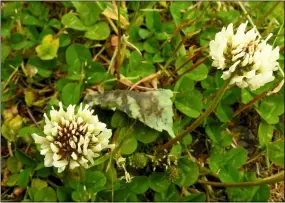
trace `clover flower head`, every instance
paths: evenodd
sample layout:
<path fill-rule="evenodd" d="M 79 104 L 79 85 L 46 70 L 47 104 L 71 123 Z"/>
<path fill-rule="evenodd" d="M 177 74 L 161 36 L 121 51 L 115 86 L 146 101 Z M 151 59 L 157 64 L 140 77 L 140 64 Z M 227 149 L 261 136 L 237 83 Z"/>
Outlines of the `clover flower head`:
<path fill-rule="evenodd" d="M 212 57 L 213 61 L 212 65 L 217 68 L 223 70 L 222 78 L 225 80 L 231 77 L 234 72 L 235 75 L 231 80 L 230 84 L 235 84 L 241 88 L 249 87 L 252 91 L 258 88 L 265 84 L 274 80 L 273 70 L 274 71 L 278 70 L 279 64 L 277 61 L 279 58 L 279 47 L 274 48 L 270 45 L 266 43 L 272 35 L 271 33 L 265 40 L 261 40 L 254 28 L 246 32 L 246 28 L 248 21 L 239 26 L 235 34 L 234 35 L 233 24 L 229 24 L 227 28 L 224 27 L 220 32 L 216 34 L 215 39 L 210 42 L 210 56 Z"/>
<path fill-rule="evenodd" d="M 52 109 L 50 112 L 50 120 L 45 113 L 44 115 L 45 119 L 44 133 L 46 137 L 40 136 L 34 133 L 32 136 L 37 144 L 41 145 L 40 153 L 45 156 L 44 162 L 45 166 L 49 167 L 53 166 L 57 168 L 59 173 L 65 170 L 68 165 L 71 170 L 81 165 L 82 166 L 87 169 L 90 164 L 94 163 L 94 158 L 99 157 L 101 151 L 107 148 L 113 148 L 114 144 L 109 144 L 109 140 L 112 135 L 112 131 L 106 128 L 106 124 L 99 121 L 97 116 L 93 114 L 94 110 L 90 110 L 88 104 L 83 108 L 81 103 L 78 111 L 75 111 L 75 105 L 69 105 L 66 111 L 64 110 L 61 101 L 59 104 L 59 110 Z"/>

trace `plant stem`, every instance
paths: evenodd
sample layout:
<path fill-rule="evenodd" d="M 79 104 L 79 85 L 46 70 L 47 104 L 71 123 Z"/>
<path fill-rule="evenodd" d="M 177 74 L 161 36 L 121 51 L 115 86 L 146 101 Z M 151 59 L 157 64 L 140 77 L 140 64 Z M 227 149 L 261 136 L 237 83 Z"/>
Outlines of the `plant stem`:
<path fill-rule="evenodd" d="M 237 183 L 233 182 L 224 182 L 226 183 L 208 181 L 201 180 L 197 180 L 197 183 L 203 184 L 210 185 L 218 187 L 243 187 L 258 186 L 268 184 L 274 184 L 278 182 L 284 181 L 284 171 L 283 171 L 279 173 L 266 178 L 253 181 L 247 182 L 241 182 Z"/>
<path fill-rule="evenodd" d="M 208 59 L 206 58 L 204 58 L 200 60 L 191 66 L 185 71 L 181 74 L 175 79 L 175 82 L 179 80 L 182 76 L 191 71 L 197 67 L 201 64 L 206 60 Z"/>
<path fill-rule="evenodd" d="M 120 77 L 120 73 L 121 59 L 121 35 L 120 14 L 121 16 L 120 11 L 121 3 L 119 0 L 118 4 L 117 9 L 118 7 L 118 18 L 117 22 L 118 32 L 118 38 L 117 51 L 118 49 L 116 60 L 116 76 L 119 81 Z"/>
<path fill-rule="evenodd" d="M 159 150 L 157 151 L 164 151 L 164 149 L 169 150 L 175 143 L 179 141 L 194 130 L 208 117 L 210 113 L 214 110 L 221 99 L 229 84 L 234 75 L 234 72 L 229 79 L 225 81 L 223 85 L 219 90 L 214 99 L 210 104 L 207 110 L 190 125 L 185 131 L 178 135 L 174 138 L 170 140 L 165 144 L 157 149 Z"/>
<path fill-rule="evenodd" d="M 12 143 L 10 142 L 8 142 L 8 150 L 11 157 L 15 155 L 13 155 L 12 147 Z"/>
<path fill-rule="evenodd" d="M 53 181 L 47 180 L 47 183 L 53 187 L 55 188 L 59 187 L 59 186 L 52 182 Z"/>
<path fill-rule="evenodd" d="M 259 101 L 264 98 L 264 97 L 269 95 L 273 93 L 277 93 L 275 91 L 277 88 L 277 92 L 283 85 L 284 81 L 281 81 L 279 84 L 270 90 L 266 91 L 261 94 L 256 96 L 246 104 L 237 109 L 233 114 L 232 118 L 236 117 L 238 115 L 245 110 L 249 108 L 255 103 Z"/>

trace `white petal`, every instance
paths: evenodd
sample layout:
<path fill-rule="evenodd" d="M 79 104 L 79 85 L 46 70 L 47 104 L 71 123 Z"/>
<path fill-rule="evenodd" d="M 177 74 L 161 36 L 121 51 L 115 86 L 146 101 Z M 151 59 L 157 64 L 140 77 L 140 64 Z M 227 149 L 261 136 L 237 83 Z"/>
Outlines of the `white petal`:
<path fill-rule="evenodd" d="M 96 138 L 94 134 L 92 137 L 92 142 L 96 142 L 94 143 L 98 142 L 98 138 L 97 137 Z"/>
<path fill-rule="evenodd" d="M 47 167 L 51 167 L 53 164 L 53 153 L 47 153 L 44 160 L 44 165 Z"/>
<path fill-rule="evenodd" d="M 54 161 L 58 161 L 61 157 L 61 155 L 54 153 L 53 155 L 53 159 Z"/>
<path fill-rule="evenodd" d="M 95 152 L 99 152 L 103 149 L 102 148 L 101 144 L 99 144 L 94 147 L 93 148 L 93 149 Z"/>
<path fill-rule="evenodd" d="M 95 128 L 95 125 L 93 124 L 89 124 L 88 126 L 88 130 L 89 132 L 93 132 Z"/>
<path fill-rule="evenodd" d="M 49 144 L 49 141 L 45 138 L 36 134 L 37 133 L 33 133 L 32 136 L 35 141 L 35 143 L 40 144 Z"/>
<path fill-rule="evenodd" d="M 45 155 L 50 152 L 51 152 L 50 148 L 48 147 L 49 148 L 45 148 L 40 151 L 40 153 L 41 155 Z"/>
<path fill-rule="evenodd" d="M 59 152 L 59 148 L 53 143 L 50 143 L 50 147 L 51 149 L 54 153 L 58 153 Z"/>
<path fill-rule="evenodd" d="M 46 139 L 51 142 L 55 140 L 54 139 L 53 136 L 48 135 L 47 137 L 46 135 Z"/>
<path fill-rule="evenodd" d="M 73 169 L 80 166 L 81 165 L 77 162 L 73 160 L 71 160 L 69 165 L 70 169 Z"/>
<path fill-rule="evenodd" d="M 63 166 L 58 168 L 58 173 L 60 173 L 64 171 L 66 167 L 67 166 Z"/>
<path fill-rule="evenodd" d="M 77 123 L 80 124 L 83 122 L 83 119 L 80 117 L 77 118 Z"/>
<path fill-rule="evenodd" d="M 74 113 L 75 105 L 69 105 L 67 109 L 67 110 L 66 114 L 68 119 L 71 120 L 72 120 L 72 119 L 74 115 Z"/>
<path fill-rule="evenodd" d="M 69 141 L 70 146 L 74 149 L 76 149 L 76 145 L 74 141 L 72 140 Z"/>
<path fill-rule="evenodd" d="M 71 157 L 75 160 L 77 160 L 78 157 L 77 157 L 76 153 L 72 152 Z"/>
<path fill-rule="evenodd" d="M 66 160 L 62 160 L 58 161 L 54 161 L 53 165 L 56 167 L 58 167 L 58 168 L 66 166 L 68 163 L 68 161 Z"/>

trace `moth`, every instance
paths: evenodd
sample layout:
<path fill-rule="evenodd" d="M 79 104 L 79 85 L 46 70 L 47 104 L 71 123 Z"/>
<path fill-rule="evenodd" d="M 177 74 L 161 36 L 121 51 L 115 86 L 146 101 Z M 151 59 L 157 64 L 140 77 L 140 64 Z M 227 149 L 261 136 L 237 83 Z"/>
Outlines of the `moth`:
<path fill-rule="evenodd" d="M 100 107 L 109 109 L 116 110 L 116 109 L 125 113 L 130 117 L 134 119 L 138 119 L 146 125 L 160 132 L 164 130 L 168 132 L 171 137 L 175 136 L 172 128 L 173 126 L 173 115 L 172 100 L 173 92 L 168 89 L 159 89 L 151 91 L 144 92 L 140 92 L 125 90 L 116 90 L 108 91 L 103 93 L 99 93 L 94 91 L 90 92 L 85 96 L 84 101 L 91 106 L 99 105 Z"/>

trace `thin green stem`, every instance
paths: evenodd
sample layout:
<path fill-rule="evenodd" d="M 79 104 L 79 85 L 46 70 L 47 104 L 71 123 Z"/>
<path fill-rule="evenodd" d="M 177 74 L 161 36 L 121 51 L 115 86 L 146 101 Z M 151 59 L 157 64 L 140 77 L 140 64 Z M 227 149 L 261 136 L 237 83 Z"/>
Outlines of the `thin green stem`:
<path fill-rule="evenodd" d="M 120 77 L 120 73 L 121 59 L 121 25 L 120 20 L 121 16 L 120 12 L 121 14 L 121 3 L 119 0 L 118 4 L 117 9 L 118 7 L 118 18 L 117 22 L 118 32 L 118 38 L 117 51 L 118 49 L 116 60 L 116 76 L 119 81 Z"/>
<path fill-rule="evenodd" d="M 159 150 L 157 151 L 164 151 L 164 149 L 169 150 L 175 143 L 179 141 L 198 127 L 210 114 L 214 110 L 221 99 L 229 84 L 234 75 L 234 72 L 229 79 L 225 81 L 223 85 L 219 90 L 214 99 L 210 104 L 207 110 L 190 125 L 185 131 L 178 135 L 174 138 L 170 140 L 165 144 L 157 149 Z"/>
<path fill-rule="evenodd" d="M 274 184 L 278 182 L 284 181 L 284 171 L 283 171 L 279 173 L 266 178 L 261 179 L 253 181 L 247 182 L 241 182 L 237 183 L 233 182 L 224 182 L 226 183 L 208 181 L 201 180 L 197 180 L 197 183 L 214 186 L 219 187 L 242 187 L 259 186 L 269 184 Z"/>
<path fill-rule="evenodd" d="M 10 142 L 8 142 L 8 150 L 11 157 L 14 156 L 13 153 L 12 147 L 12 143 Z"/>
<path fill-rule="evenodd" d="M 59 186 L 52 182 L 53 181 L 47 180 L 48 184 L 55 188 L 59 187 Z"/>

